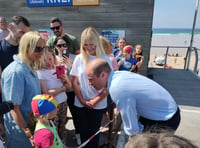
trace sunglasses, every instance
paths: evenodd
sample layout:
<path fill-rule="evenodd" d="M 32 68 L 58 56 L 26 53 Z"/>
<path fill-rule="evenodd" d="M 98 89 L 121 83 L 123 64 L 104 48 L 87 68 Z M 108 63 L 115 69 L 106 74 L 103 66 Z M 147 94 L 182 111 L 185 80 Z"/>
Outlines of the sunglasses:
<path fill-rule="evenodd" d="M 64 47 L 62 48 L 67 48 L 67 44 L 57 44 L 56 46 L 59 48 Z"/>
<path fill-rule="evenodd" d="M 45 48 L 46 47 L 42 47 L 36 46 L 34 50 L 34 52 L 39 52 L 37 53 L 42 52 Z"/>
<path fill-rule="evenodd" d="M 59 30 L 60 26 L 56 26 L 54 27 L 49 28 L 52 30 Z"/>

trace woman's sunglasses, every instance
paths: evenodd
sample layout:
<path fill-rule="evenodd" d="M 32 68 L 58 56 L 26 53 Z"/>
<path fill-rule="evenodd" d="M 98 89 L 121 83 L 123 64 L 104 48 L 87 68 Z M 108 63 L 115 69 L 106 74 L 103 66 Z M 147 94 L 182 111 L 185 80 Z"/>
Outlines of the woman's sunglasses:
<path fill-rule="evenodd" d="M 57 44 L 56 46 L 59 48 L 64 47 L 62 48 L 67 48 L 67 44 Z"/>
<path fill-rule="evenodd" d="M 42 52 L 45 48 L 46 47 L 42 47 L 36 46 L 34 50 L 34 52 L 39 52 L 37 53 Z"/>

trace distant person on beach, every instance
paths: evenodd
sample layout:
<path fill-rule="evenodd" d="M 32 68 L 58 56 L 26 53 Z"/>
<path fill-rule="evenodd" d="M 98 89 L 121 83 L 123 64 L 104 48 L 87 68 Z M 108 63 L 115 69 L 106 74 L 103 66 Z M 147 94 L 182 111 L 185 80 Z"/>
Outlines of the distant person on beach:
<path fill-rule="evenodd" d="M 178 127 L 181 119 L 180 115 L 180 111 L 177 104 L 167 90 L 154 81 L 143 76 L 138 74 L 125 71 L 117 71 L 113 72 L 110 68 L 108 63 L 102 59 L 95 59 L 88 64 L 86 68 L 86 74 L 88 78 L 89 84 L 93 86 L 97 91 L 102 89 L 107 88 L 112 99 L 116 105 L 120 112 L 123 123 L 125 133 L 130 137 L 135 135 L 143 131 L 147 130 L 153 126 L 157 128 L 152 129 L 151 132 L 160 132 L 160 129 L 169 129 L 175 131 Z"/>
<path fill-rule="evenodd" d="M 9 23 L 8 27 L 10 31 L 8 35 L 5 39 L 1 40 L 0 41 L 0 64 L 2 67 L 2 72 L 5 68 L 5 67 L 9 65 L 13 60 L 13 55 L 17 54 L 18 52 L 18 48 L 19 42 L 21 38 L 26 32 L 30 31 L 30 24 L 26 18 L 22 16 L 14 16 L 12 19 L 11 23 Z"/>
<path fill-rule="evenodd" d="M 57 55 L 57 50 L 55 48 L 54 42 L 56 38 L 56 37 L 61 36 L 65 36 L 66 40 L 67 38 L 68 44 L 68 49 L 70 52 L 70 53 L 74 54 L 78 54 L 80 53 L 80 49 L 79 44 L 75 36 L 71 35 L 72 34 L 66 33 L 64 31 L 64 27 L 62 21 L 57 17 L 53 17 L 52 19 L 51 17 L 50 24 L 50 29 L 53 31 L 54 35 L 54 36 L 47 41 L 47 46 L 48 46 L 52 49 L 54 49 Z"/>
<path fill-rule="evenodd" d="M 127 42 L 125 38 L 122 37 L 118 38 L 118 39 L 116 43 L 115 47 L 112 52 L 114 55 L 117 61 L 118 62 L 122 56 L 123 52 L 123 48 L 124 48 Z"/>
<path fill-rule="evenodd" d="M 133 55 L 132 53 L 132 58 L 133 58 L 137 60 L 137 62 L 135 70 L 136 73 L 139 72 L 140 69 L 144 60 L 143 51 L 143 46 L 140 44 L 136 44 L 134 48 Z"/>
<path fill-rule="evenodd" d="M 136 68 L 137 60 L 134 58 L 132 58 L 133 47 L 130 45 L 126 45 L 123 49 L 123 55 L 119 61 L 118 62 L 119 70 L 123 70 L 133 72 L 135 72 Z"/>
<path fill-rule="evenodd" d="M 134 136 L 129 139 L 125 146 L 125 148 L 199 148 L 192 143 L 192 142 L 185 138 L 174 134 L 167 131 L 163 131 L 163 133 L 153 133 L 147 132 L 138 134 Z"/>
<path fill-rule="evenodd" d="M 9 29 L 8 31 L 7 25 L 6 18 L 2 17 L 0 17 L 0 40 L 4 39 L 9 33 Z"/>

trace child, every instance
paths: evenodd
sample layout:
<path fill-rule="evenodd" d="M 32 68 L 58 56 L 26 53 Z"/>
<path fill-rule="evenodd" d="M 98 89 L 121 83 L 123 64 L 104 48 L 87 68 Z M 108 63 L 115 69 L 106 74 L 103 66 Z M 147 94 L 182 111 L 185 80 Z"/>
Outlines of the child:
<path fill-rule="evenodd" d="M 133 55 L 132 53 L 132 58 L 135 58 L 137 61 L 135 72 L 138 72 L 141 67 L 144 60 L 143 52 L 143 48 L 141 44 L 136 44 L 134 50 Z"/>
<path fill-rule="evenodd" d="M 101 36 L 99 37 L 103 45 L 103 47 L 105 51 L 112 63 L 113 69 L 115 71 L 119 69 L 118 64 L 117 66 L 117 61 L 112 52 L 112 45 L 105 37 Z"/>
<path fill-rule="evenodd" d="M 118 63 L 119 69 L 120 70 L 124 70 L 134 72 L 136 67 L 137 60 L 133 58 L 132 58 L 131 54 L 133 50 L 133 47 L 130 45 L 128 45 L 124 47 L 123 50 L 123 56 Z"/>
<path fill-rule="evenodd" d="M 53 96 L 45 94 L 41 94 L 43 95 L 36 95 L 32 100 L 31 104 L 33 113 L 37 120 L 34 136 L 34 143 L 36 148 L 48 148 L 50 147 L 63 148 L 63 144 L 58 135 L 55 127 L 52 121 L 50 120 L 53 119 L 56 115 L 57 111 L 57 107 L 58 103 L 56 99 Z"/>
<path fill-rule="evenodd" d="M 126 43 L 127 43 L 125 38 L 124 37 L 120 37 L 120 39 L 119 37 L 116 43 L 116 45 L 112 52 L 114 55 L 117 61 L 118 62 L 122 56 L 123 54 L 123 49 L 126 45 Z"/>
<path fill-rule="evenodd" d="M 65 125 L 67 121 L 67 115 L 66 117 L 67 111 L 67 99 L 66 90 L 71 88 L 71 83 L 67 75 L 64 74 L 60 75 L 60 79 L 58 79 L 56 75 L 53 74 L 56 72 L 56 57 L 52 49 L 51 49 L 47 47 L 46 48 L 44 51 L 43 56 L 40 61 L 40 64 L 37 71 L 38 77 L 39 77 L 42 91 L 42 93 L 49 94 L 55 97 L 58 102 L 58 109 L 59 109 L 56 116 L 54 120 L 53 120 L 56 126 L 58 133 L 61 138 L 63 143 L 65 144 L 66 138 L 66 132 Z"/>

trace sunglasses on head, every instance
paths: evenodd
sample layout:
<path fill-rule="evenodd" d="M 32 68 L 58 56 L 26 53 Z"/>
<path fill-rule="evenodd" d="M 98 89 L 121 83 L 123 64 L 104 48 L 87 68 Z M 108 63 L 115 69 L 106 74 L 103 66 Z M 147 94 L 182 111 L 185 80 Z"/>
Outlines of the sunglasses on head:
<path fill-rule="evenodd" d="M 36 46 L 34 50 L 34 52 L 39 52 L 37 53 L 42 52 L 45 48 L 46 47 L 42 47 Z"/>
<path fill-rule="evenodd" d="M 59 30 L 60 26 L 56 26 L 54 27 L 49 28 L 52 30 Z"/>
<path fill-rule="evenodd" d="M 62 48 L 67 48 L 67 44 L 57 44 L 56 46 L 59 48 L 64 47 Z"/>

